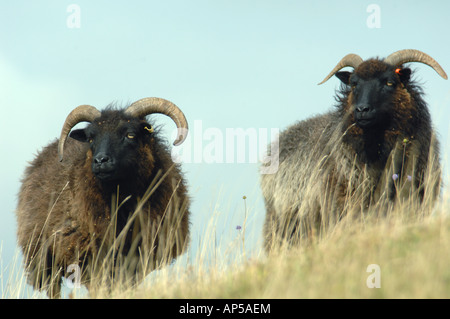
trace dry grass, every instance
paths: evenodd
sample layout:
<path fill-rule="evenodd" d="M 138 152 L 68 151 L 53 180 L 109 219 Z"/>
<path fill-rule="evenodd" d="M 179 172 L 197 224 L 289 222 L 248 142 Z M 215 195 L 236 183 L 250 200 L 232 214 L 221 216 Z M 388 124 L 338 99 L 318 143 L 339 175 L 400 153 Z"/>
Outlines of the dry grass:
<path fill-rule="evenodd" d="M 88 294 L 85 289 L 72 289 L 72 296 L 76 298 L 450 298 L 450 202 L 450 194 L 447 190 L 438 205 L 425 204 L 421 206 L 406 200 L 397 205 L 384 216 L 370 211 L 361 218 L 344 219 L 326 233 L 308 246 L 291 249 L 281 249 L 269 255 L 256 248 L 250 253 L 244 249 L 250 230 L 245 228 L 245 219 L 241 235 L 230 239 L 229 243 L 217 242 L 216 226 L 218 222 L 218 211 L 207 221 L 199 242 L 190 242 L 197 247 L 193 256 L 192 247 L 172 265 L 153 271 L 140 286 L 115 285 L 112 291 L 104 286 L 99 287 L 94 294 Z M 6 288 L 0 295 L 4 298 L 44 298 L 45 294 L 33 292 L 27 285 L 22 271 L 17 271 L 19 263 L 15 261 L 6 268 L 15 268 L 7 278 L 0 274 L 0 278 Z M 368 288 L 367 281 L 372 272 L 367 272 L 368 266 L 373 264 L 380 266 L 380 288 Z M 246 208 L 246 219 L 255 212 Z M 257 218 L 263 218 L 261 212 L 257 212 Z M 107 263 L 107 257 L 102 264 Z"/>
<path fill-rule="evenodd" d="M 237 265 L 231 265 L 222 271 L 212 269 L 199 271 L 194 268 L 189 269 L 163 272 L 159 279 L 134 291 L 131 297 L 136 298 L 450 298 L 450 220 L 442 214 L 448 214 L 448 204 L 440 208 L 433 216 L 418 220 L 410 216 L 397 216 L 380 220 L 373 220 L 347 225 L 341 224 L 326 238 L 307 248 L 300 248 L 276 253 L 268 257 L 261 254 Z M 367 270 L 372 263 L 380 266 L 380 288 L 368 288 L 366 281 L 373 272 Z M 117 294 L 117 297 L 129 297 L 127 292 Z"/>
<path fill-rule="evenodd" d="M 257 251 L 250 256 L 240 253 L 230 257 L 229 249 L 241 252 L 242 237 L 237 238 L 229 244 L 227 249 L 214 252 L 217 263 L 207 262 L 205 255 L 210 254 L 212 233 L 206 235 L 203 241 L 204 249 L 199 249 L 196 256 L 185 256 L 173 265 L 153 272 L 145 282 L 137 287 L 116 286 L 112 292 L 105 288 L 97 291 L 95 296 L 88 295 L 85 289 L 72 289 L 73 296 L 79 298 L 274 298 L 450 298 L 450 230 L 449 207 L 448 202 L 439 206 L 431 217 L 415 218 L 413 214 L 400 214 L 386 218 L 339 224 L 329 235 L 309 247 L 280 251 L 269 256 Z M 8 279 L 7 290 L 2 292 L 2 298 L 41 298 L 46 297 L 41 293 L 32 292 L 26 285 L 23 275 L 17 272 Z M 367 267 L 372 264 L 380 265 L 380 288 L 368 288 L 366 282 L 371 273 L 367 271 Z M 9 267 L 18 267 L 16 263 Z"/>

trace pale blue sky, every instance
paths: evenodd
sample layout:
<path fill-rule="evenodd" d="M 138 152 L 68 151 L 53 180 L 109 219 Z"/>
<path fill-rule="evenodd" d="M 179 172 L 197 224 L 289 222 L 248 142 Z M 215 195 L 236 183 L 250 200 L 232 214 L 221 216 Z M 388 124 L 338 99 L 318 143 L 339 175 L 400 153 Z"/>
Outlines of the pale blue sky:
<path fill-rule="evenodd" d="M 345 54 L 356 53 L 365 59 L 376 56 L 384 57 L 399 49 L 418 49 L 430 54 L 450 75 L 450 45 L 448 40 L 450 1 L 255 1 L 60 1 L 1 1 L 0 5 L 0 102 L 2 113 L 0 120 L 0 136 L 2 155 L 0 195 L 2 205 L 0 231 L 2 265 L 7 265 L 16 251 L 15 219 L 14 212 L 21 176 L 26 164 L 39 149 L 58 136 L 64 119 L 73 108 L 81 104 L 90 104 L 101 108 L 112 102 L 127 103 L 144 97 L 155 96 L 171 100 L 183 110 L 190 123 L 201 119 L 203 128 L 217 128 L 225 132 L 226 128 L 284 128 L 298 120 L 329 110 L 334 105 L 334 91 L 339 82 L 335 77 L 323 85 L 317 85 Z M 209 221 L 213 210 L 219 213 L 216 236 L 225 244 L 236 236 L 235 226 L 243 222 L 244 211 L 242 196 L 246 194 L 249 217 L 248 248 L 253 251 L 259 249 L 264 211 L 260 190 L 257 164 L 208 164 L 204 162 L 184 165 L 192 196 L 193 249 Z M 442 141 L 443 162 L 448 166 L 450 102 L 450 82 L 442 79 L 431 68 L 416 63 L 412 65 L 424 87 L 434 123 Z M 81 10 L 80 28 L 67 28 L 68 6 L 74 2 Z M 380 28 L 369 28 L 366 21 L 372 13 L 366 10 L 371 3 L 380 7 Z M 170 132 L 174 124 L 162 117 L 155 117 L 156 122 L 164 124 Z"/>

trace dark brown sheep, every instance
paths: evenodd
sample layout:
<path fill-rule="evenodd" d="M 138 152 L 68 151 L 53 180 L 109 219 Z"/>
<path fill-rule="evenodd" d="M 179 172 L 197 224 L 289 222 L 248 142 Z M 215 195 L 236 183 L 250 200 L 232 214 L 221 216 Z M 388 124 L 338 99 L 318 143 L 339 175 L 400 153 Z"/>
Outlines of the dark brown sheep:
<path fill-rule="evenodd" d="M 322 233 L 351 211 L 359 216 L 370 207 L 384 203 L 391 204 L 404 199 L 416 199 L 420 202 L 434 201 L 440 192 L 441 178 L 439 162 L 439 145 L 433 130 L 427 105 L 422 97 L 422 90 L 411 78 L 411 70 L 403 65 L 408 62 L 420 62 L 430 66 L 446 80 L 447 75 L 435 60 L 426 54 L 416 50 L 401 50 L 384 59 L 371 59 L 364 61 L 357 55 L 351 53 L 342 59 L 321 84 L 335 74 L 343 83 L 337 94 L 337 108 L 327 113 L 296 123 L 280 134 L 279 145 L 279 170 L 274 174 L 262 175 L 261 184 L 266 206 L 266 219 L 264 227 L 265 246 L 267 251 L 281 243 L 296 244 Z M 353 72 L 338 72 L 346 66 L 353 67 Z"/>
<path fill-rule="evenodd" d="M 178 165 L 173 162 L 167 145 L 145 118 L 148 114 L 161 113 L 172 118 L 178 127 L 177 145 L 183 142 L 187 133 L 187 122 L 181 110 L 169 101 L 157 98 L 148 98 L 137 101 L 122 111 L 110 107 L 101 112 L 89 105 L 79 106 L 68 115 L 63 127 L 60 139 L 45 147 L 26 169 L 19 195 L 17 211 L 18 229 L 18 241 L 23 251 L 28 282 L 36 289 L 45 289 L 50 297 L 59 297 L 62 277 L 78 280 L 92 291 L 102 283 L 109 286 L 113 283 L 137 283 L 151 271 L 171 261 L 185 250 L 188 242 L 189 228 L 189 202 L 185 180 Z M 85 121 L 91 123 L 84 129 L 73 130 L 68 140 L 69 133 L 76 124 Z M 78 269 L 76 279 L 74 269 Z"/>

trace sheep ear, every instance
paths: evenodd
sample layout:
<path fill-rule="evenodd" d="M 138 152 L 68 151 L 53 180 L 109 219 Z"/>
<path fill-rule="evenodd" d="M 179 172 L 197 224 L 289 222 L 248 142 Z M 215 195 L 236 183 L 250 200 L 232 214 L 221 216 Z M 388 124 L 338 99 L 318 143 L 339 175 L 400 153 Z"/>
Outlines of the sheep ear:
<path fill-rule="evenodd" d="M 395 72 L 399 75 L 401 82 L 405 83 L 409 81 L 410 80 L 411 70 L 410 68 L 400 68 L 395 70 Z"/>
<path fill-rule="evenodd" d="M 147 123 L 148 122 L 143 122 L 139 125 L 141 126 L 141 131 L 143 131 L 145 133 L 150 134 L 154 132 L 154 129 L 152 125 Z"/>
<path fill-rule="evenodd" d="M 344 84 L 349 85 L 350 75 L 351 77 L 352 73 L 347 71 L 340 71 L 342 72 L 338 72 L 335 74 Z"/>
<path fill-rule="evenodd" d="M 78 141 L 83 142 L 88 142 L 88 139 L 86 134 L 85 129 L 78 129 L 76 130 L 71 131 L 69 137 L 70 137 Z"/>

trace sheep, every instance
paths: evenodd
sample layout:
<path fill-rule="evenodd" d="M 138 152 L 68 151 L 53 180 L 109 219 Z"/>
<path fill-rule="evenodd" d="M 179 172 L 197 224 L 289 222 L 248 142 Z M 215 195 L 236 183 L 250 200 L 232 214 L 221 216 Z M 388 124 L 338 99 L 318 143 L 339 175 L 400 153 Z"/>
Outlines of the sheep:
<path fill-rule="evenodd" d="M 441 186 L 441 172 L 439 162 L 439 144 L 434 133 L 427 105 L 423 99 L 423 92 L 420 86 L 411 79 L 411 69 L 402 65 L 408 62 L 420 62 L 432 67 L 442 78 L 447 79 L 447 75 L 439 64 L 427 54 L 417 50 L 400 50 L 383 59 L 373 58 L 365 61 L 355 53 L 346 55 L 320 84 L 324 83 L 335 74 L 342 82 L 336 96 L 337 108 L 328 112 L 296 123 L 280 134 L 278 147 L 279 157 L 278 172 L 261 176 L 261 185 L 266 211 L 263 232 L 265 250 L 269 252 L 285 243 L 287 247 L 310 244 L 312 239 L 322 235 L 345 216 L 357 216 L 382 203 L 387 203 L 380 211 L 408 198 L 415 199 L 420 203 L 434 201 L 439 194 Z M 339 71 L 346 66 L 353 67 L 353 72 Z"/>
<path fill-rule="evenodd" d="M 139 283 L 150 271 L 170 262 L 184 252 L 189 240 L 189 198 L 185 179 L 178 164 L 173 163 L 168 147 L 159 133 L 145 118 L 148 114 L 161 113 L 170 117 L 177 125 L 178 135 L 174 145 L 180 145 L 186 137 L 188 126 L 184 113 L 174 104 L 161 98 L 144 98 L 133 103 L 124 110 L 111 105 L 101 111 L 90 105 L 77 106 L 66 118 L 59 139 L 46 146 L 26 168 L 19 193 L 17 206 L 18 242 L 23 254 L 28 283 L 38 290 L 45 290 L 50 298 L 60 298 L 62 278 L 70 279 L 72 283 L 85 284 L 90 293 L 104 284 L 111 289 L 113 283 Z M 71 130 L 79 122 L 90 122 L 86 128 Z"/>

